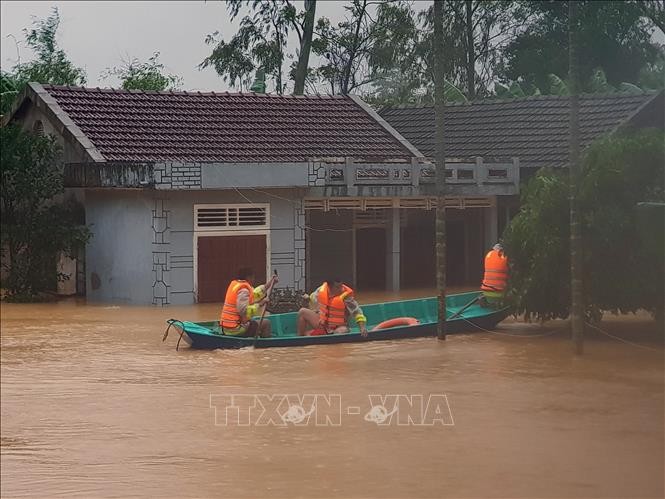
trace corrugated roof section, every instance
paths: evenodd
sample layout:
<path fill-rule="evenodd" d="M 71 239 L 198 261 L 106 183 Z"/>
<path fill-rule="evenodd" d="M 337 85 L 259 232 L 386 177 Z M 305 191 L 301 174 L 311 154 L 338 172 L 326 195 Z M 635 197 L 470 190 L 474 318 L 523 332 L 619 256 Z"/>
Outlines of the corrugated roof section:
<path fill-rule="evenodd" d="M 567 163 L 569 106 L 567 97 L 541 96 L 521 99 L 476 101 L 468 104 L 446 106 L 445 117 L 446 157 L 464 157 L 482 156 L 487 162 L 494 158 L 519 157 L 522 167 L 562 166 Z M 656 96 L 652 93 L 632 95 L 621 94 L 603 95 L 586 95 L 581 97 L 580 121 L 582 146 L 586 146 L 594 140 L 612 131 L 627 120 L 644 105 Z M 434 133 L 435 127 L 433 106 L 399 106 L 382 110 L 379 114 L 414 146 L 429 158 L 435 155 Z"/>
<path fill-rule="evenodd" d="M 254 94 L 131 91 L 43 85 L 44 87 L 108 161 L 283 162 L 306 161 L 313 158 L 350 156 L 362 160 L 406 160 L 413 155 L 366 112 L 349 97 L 285 96 Z"/>

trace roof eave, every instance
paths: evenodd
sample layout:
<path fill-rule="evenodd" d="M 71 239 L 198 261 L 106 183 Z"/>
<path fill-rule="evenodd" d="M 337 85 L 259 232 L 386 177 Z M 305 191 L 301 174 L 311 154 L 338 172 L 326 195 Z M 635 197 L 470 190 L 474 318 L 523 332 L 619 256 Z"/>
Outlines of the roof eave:
<path fill-rule="evenodd" d="M 630 127 L 637 118 L 650 106 L 659 99 L 663 99 L 663 95 L 665 94 L 665 90 L 661 90 L 652 94 L 651 98 L 646 100 L 635 110 L 629 115 L 620 122 L 609 134 L 612 135 L 619 133 Z"/>
<path fill-rule="evenodd" d="M 366 103 L 358 95 L 348 94 L 348 97 L 352 100 L 359 106 L 373 119 L 396 140 L 415 157 L 421 159 L 425 159 L 425 156 L 403 136 Z"/>
<path fill-rule="evenodd" d="M 107 161 L 104 157 L 90 140 L 63 109 L 59 105 L 54 97 L 39 83 L 33 82 L 29 82 L 16 100 L 11 110 L 7 115 L 3 116 L 2 125 L 4 126 L 11 122 L 18 111 L 24 104 L 28 100 L 32 102 L 34 106 L 41 110 L 44 114 L 56 127 L 62 136 L 80 147 L 89 161 L 98 163 Z"/>

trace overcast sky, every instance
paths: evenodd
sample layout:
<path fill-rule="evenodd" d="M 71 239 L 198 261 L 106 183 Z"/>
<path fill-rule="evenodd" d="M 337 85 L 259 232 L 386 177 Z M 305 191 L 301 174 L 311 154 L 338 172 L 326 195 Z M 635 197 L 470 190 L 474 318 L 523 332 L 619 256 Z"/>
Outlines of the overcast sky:
<path fill-rule="evenodd" d="M 30 27 L 34 16 L 44 19 L 50 14 L 52 7 L 57 6 L 62 18 L 57 40 L 74 64 L 86 70 L 88 86 L 118 86 L 118 81 L 114 76 L 104 80 L 101 75 L 107 68 L 119 65 L 125 60 L 135 58 L 144 61 L 157 51 L 161 53 L 160 60 L 169 72 L 183 77 L 183 90 L 213 91 L 228 90 L 227 86 L 212 68 L 201 71 L 196 67 L 212 50 L 204 42 L 206 35 L 218 30 L 227 40 L 236 32 L 236 26 L 230 22 L 223 2 L 219 0 L 159 1 L 18 1 L 1 0 L 0 5 L 0 21 L 1 43 L 0 64 L 3 69 L 9 69 L 17 62 L 19 54 L 23 62 L 32 58 L 31 51 L 25 46 L 23 28 Z M 317 16 L 327 16 L 335 23 L 344 17 L 343 1 L 321 0 L 317 4 Z M 432 3 L 420 0 L 415 3 L 415 10 L 421 10 Z M 654 37 L 661 44 L 665 39 L 663 33 L 659 32 Z M 295 0 L 297 7 L 302 9 L 302 1 Z M 295 44 L 291 43 L 289 49 L 295 52 Z"/>
<path fill-rule="evenodd" d="M 228 39 L 235 33 L 236 27 L 230 22 L 223 2 L 218 0 L 162 1 L 41 1 L 9 1 L 3 0 L 0 4 L 2 42 L 0 63 L 5 70 L 10 68 L 17 62 L 17 46 L 12 35 L 19 41 L 18 49 L 22 61 L 30 60 L 31 53 L 24 43 L 23 29 L 32 25 L 32 16 L 46 18 L 54 5 L 58 7 L 62 19 L 57 40 L 74 64 L 84 68 L 88 76 L 88 86 L 114 86 L 119 82 L 114 78 L 103 80 L 100 75 L 106 68 L 121 64 L 122 59 L 128 60 L 134 57 L 144 61 L 156 51 L 160 52 L 160 60 L 169 72 L 182 76 L 184 80 L 183 90 L 227 90 L 227 86 L 212 68 L 201 71 L 196 67 L 210 52 L 212 48 L 203 43 L 206 35 L 218 30 Z M 329 1 L 317 2 L 317 17 L 323 16 L 337 22 L 344 17 L 343 2 Z M 302 1 L 296 1 L 297 8 L 302 8 Z"/>

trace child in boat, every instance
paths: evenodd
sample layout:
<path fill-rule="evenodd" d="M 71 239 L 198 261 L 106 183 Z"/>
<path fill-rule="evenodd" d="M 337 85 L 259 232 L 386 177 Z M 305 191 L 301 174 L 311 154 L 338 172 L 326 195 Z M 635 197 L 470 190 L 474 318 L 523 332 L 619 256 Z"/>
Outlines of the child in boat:
<path fill-rule="evenodd" d="M 353 317 L 360 329 L 362 336 L 367 336 L 366 319 L 358 303 L 353 296 L 353 289 L 347 286 L 338 278 L 332 278 L 327 280 L 309 296 L 311 308 L 301 308 L 298 313 L 297 322 L 297 329 L 298 335 L 318 335 L 338 333 L 349 333 L 347 322 L 349 317 Z"/>

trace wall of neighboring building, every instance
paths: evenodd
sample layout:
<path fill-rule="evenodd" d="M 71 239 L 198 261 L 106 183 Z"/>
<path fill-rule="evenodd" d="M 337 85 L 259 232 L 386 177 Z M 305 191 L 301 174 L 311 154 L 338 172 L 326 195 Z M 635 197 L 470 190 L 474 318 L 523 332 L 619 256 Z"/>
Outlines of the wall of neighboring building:
<path fill-rule="evenodd" d="M 88 299 L 92 301 L 144 304 L 151 303 L 153 295 L 152 228 L 152 216 L 153 202 L 150 194 L 140 190 L 87 190 L 85 197 L 86 221 L 93 234 L 86 248 L 86 294 Z"/>

